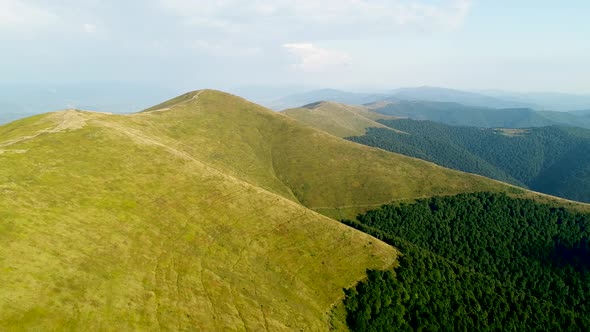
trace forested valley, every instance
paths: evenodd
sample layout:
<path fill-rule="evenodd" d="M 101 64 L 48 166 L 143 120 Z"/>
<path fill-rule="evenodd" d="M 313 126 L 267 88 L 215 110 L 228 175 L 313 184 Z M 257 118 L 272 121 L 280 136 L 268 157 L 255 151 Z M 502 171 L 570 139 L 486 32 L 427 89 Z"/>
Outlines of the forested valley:
<path fill-rule="evenodd" d="M 349 137 L 351 141 L 430 161 L 443 166 L 492 178 L 545 193 L 583 202 L 590 202 L 590 135 L 590 130 L 585 129 L 555 126 L 525 129 L 494 129 L 470 127 L 455 127 L 429 121 L 404 120 L 378 120 L 383 124 L 398 131 L 390 130 L 386 128 L 369 128 L 365 136 Z"/>

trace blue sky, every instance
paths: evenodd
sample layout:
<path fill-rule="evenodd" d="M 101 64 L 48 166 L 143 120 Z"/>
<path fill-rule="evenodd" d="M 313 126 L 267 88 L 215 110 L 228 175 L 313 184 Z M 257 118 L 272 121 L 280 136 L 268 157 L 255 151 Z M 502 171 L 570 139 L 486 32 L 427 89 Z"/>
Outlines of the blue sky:
<path fill-rule="evenodd" d="M 407 86 L 428 85 L 467 89 L 497 89 L 521 91 L 545 91 L 590 93 L 590 22 L 587 18 L 590 8 L 590 1 L 468 0 L 219 0 L 128 0 L 0 0 L 0 84 L 54 84 L 86 82 L 128 82 L 165 85 L 183 89 L 192 89 L 208 87 L 224 89 L 248 85 L 299 85 L 353 89 L 386 89 Z"/>

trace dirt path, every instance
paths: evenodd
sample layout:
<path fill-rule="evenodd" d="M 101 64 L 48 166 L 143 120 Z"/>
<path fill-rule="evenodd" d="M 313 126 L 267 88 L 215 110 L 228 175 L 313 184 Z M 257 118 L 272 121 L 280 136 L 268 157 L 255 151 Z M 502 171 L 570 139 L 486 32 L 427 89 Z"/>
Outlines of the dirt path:
<path fill-rule="evenodd" d="M 63 132 L 69 130 L 75 130 L 83 128 L 86 124 L 86 119 L 82 113 L 78 111 L 74 110 L 68 110 L 51 114 L 47 116 L 47 119 L 55 121 L 57 124 L 54 128 L 41 130 L 36 133 L 32 135 L 24 136 L 10 140 L 4 142 L 0 144 L 0 147 L 5 147 L 9 146 L 25 141 L 35 138 L 43 134 L 50 133 L 54 133 Z M 0 150 L 1 152 L 6 152 L 11 150 Z"/>

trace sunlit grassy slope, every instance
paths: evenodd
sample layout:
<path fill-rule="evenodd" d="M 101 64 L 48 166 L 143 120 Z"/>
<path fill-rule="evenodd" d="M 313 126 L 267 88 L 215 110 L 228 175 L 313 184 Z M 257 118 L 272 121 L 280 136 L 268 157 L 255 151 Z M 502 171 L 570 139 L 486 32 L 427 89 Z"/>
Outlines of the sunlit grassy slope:
<path fill-rule="evenodd" d="M 343 296 L 342 289 L 363 277 L 366 268 L 379 269 L 393 264 L 395 249 L 311 210 L 334 216 L 349 216 L 391 200 L 483 190 L 502 191 L 512 189 L 504 184 L 438 167 L 432 164 L 348 142 L 231 95 L 207 90 L 187 94 L 136 115 L 111 115 L 71 110 L 39 116 L 0 127 L 0 322 L 0 330 L 258 330 L 327 330 L 329 308 Z"/>
<path fill-rule="evenodd" d="M 364 135 L 367 128 L 373 127 L 384 128 L 388 128 L 375 120 L 384 119 L 394 119 L 392 117 L 374 112 L 360 106 L 354 106 L 342 104 L 334 102 L 319 102 L 298 108 L 281 111 L 286 115 L 293 118 L 339 137 L 360 136 Z"/>
<path fill-rule="evenodd" d="M 120 116 L 119 121 L 157 137 L 222 171 L 302 204 L 310 208 L 335 217 L 354 217 L 358 213 L 392 200 L 482 190 L 506 190 L 507 186 L 486 179 L 450 170 L 416 159 L 394 154 L 346 141 L 311 127 L 301 122 L 231 95 L 209 90 L 184 95 L 129 119 Z"/>
<path fill-rule="evenodd" d="M 382 268 L 391 264 L 395 257 L 394 249 L 366 235 L 345 227 L 290 200 L 223 173 L 170 144 L 171 140 L 154 128 L 148 133 L 132 128 L 145 121 L 144 128 L 151 126 L 157 115 L 113 116 L 67 110 L 10 125 L 9 143 L 2 136 L 3 152 L 0 159 L 0 330 L 90 330 L 94 331 L 167 330 L 326 330 L 329 307 L 343 294 L 341 290 L 363 277 L 366 267 Z M 30 128 L 42 130 L 35 135 Z M 187 118 L 184 123 L 199 120 Z M 22 140 L 13 140 L 21 134 Z"/>

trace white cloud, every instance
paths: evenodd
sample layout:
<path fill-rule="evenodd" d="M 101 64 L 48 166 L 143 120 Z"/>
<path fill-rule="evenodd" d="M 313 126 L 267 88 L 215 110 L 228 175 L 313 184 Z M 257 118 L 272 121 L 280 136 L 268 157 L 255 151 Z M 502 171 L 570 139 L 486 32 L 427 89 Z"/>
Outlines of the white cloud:
<path fill-rule="evenodd" d="M 310 43 L 289 43 L 282 46 L 291 54 L 297 58 L 297 62 L 292 66 L 295 68 L 307 72 L 320 72 L 331 68 L 338 67 L 349 64 L 352 58 L 346 53 L 341 51 L 324 49 L 317 47 Z"/>
<path fill-rule="evenodd" d="M 471 0 L 442 0 L 434 2 L 430 0 L 256 0 L 245 2 L 241 0 L 224 0 L 220 1 L 200 0 L 157 0 L 164 9 L 182 18 L 186 24 L 207 28 L 216 28 L 230 33 L 255 31 L 259 33 L 294 37 L 309 40 L 313 37 L 317 40 L 338 39 L 346 39 L 352 36 L 363 36 L 377 33 L 386 34 L 403 29 L 431 30 L 452 29 L 461 25 L 471 6 Z"/>
<path fill-rule="evenodd" d="M 23 0 L 0 0 L 0 27 L 8 29 L 33 28 L 39 28 L 56 22 L 58 18 L 54 13 L 29 1 Z"/>
<path fill-rule="evenodd" d="M 97 26 L 94 24 L 86 23 L 84 24 L 83 25 L 83 30 L 87 33 L 91 34 L 96 32 L 97 30 Z"/>

